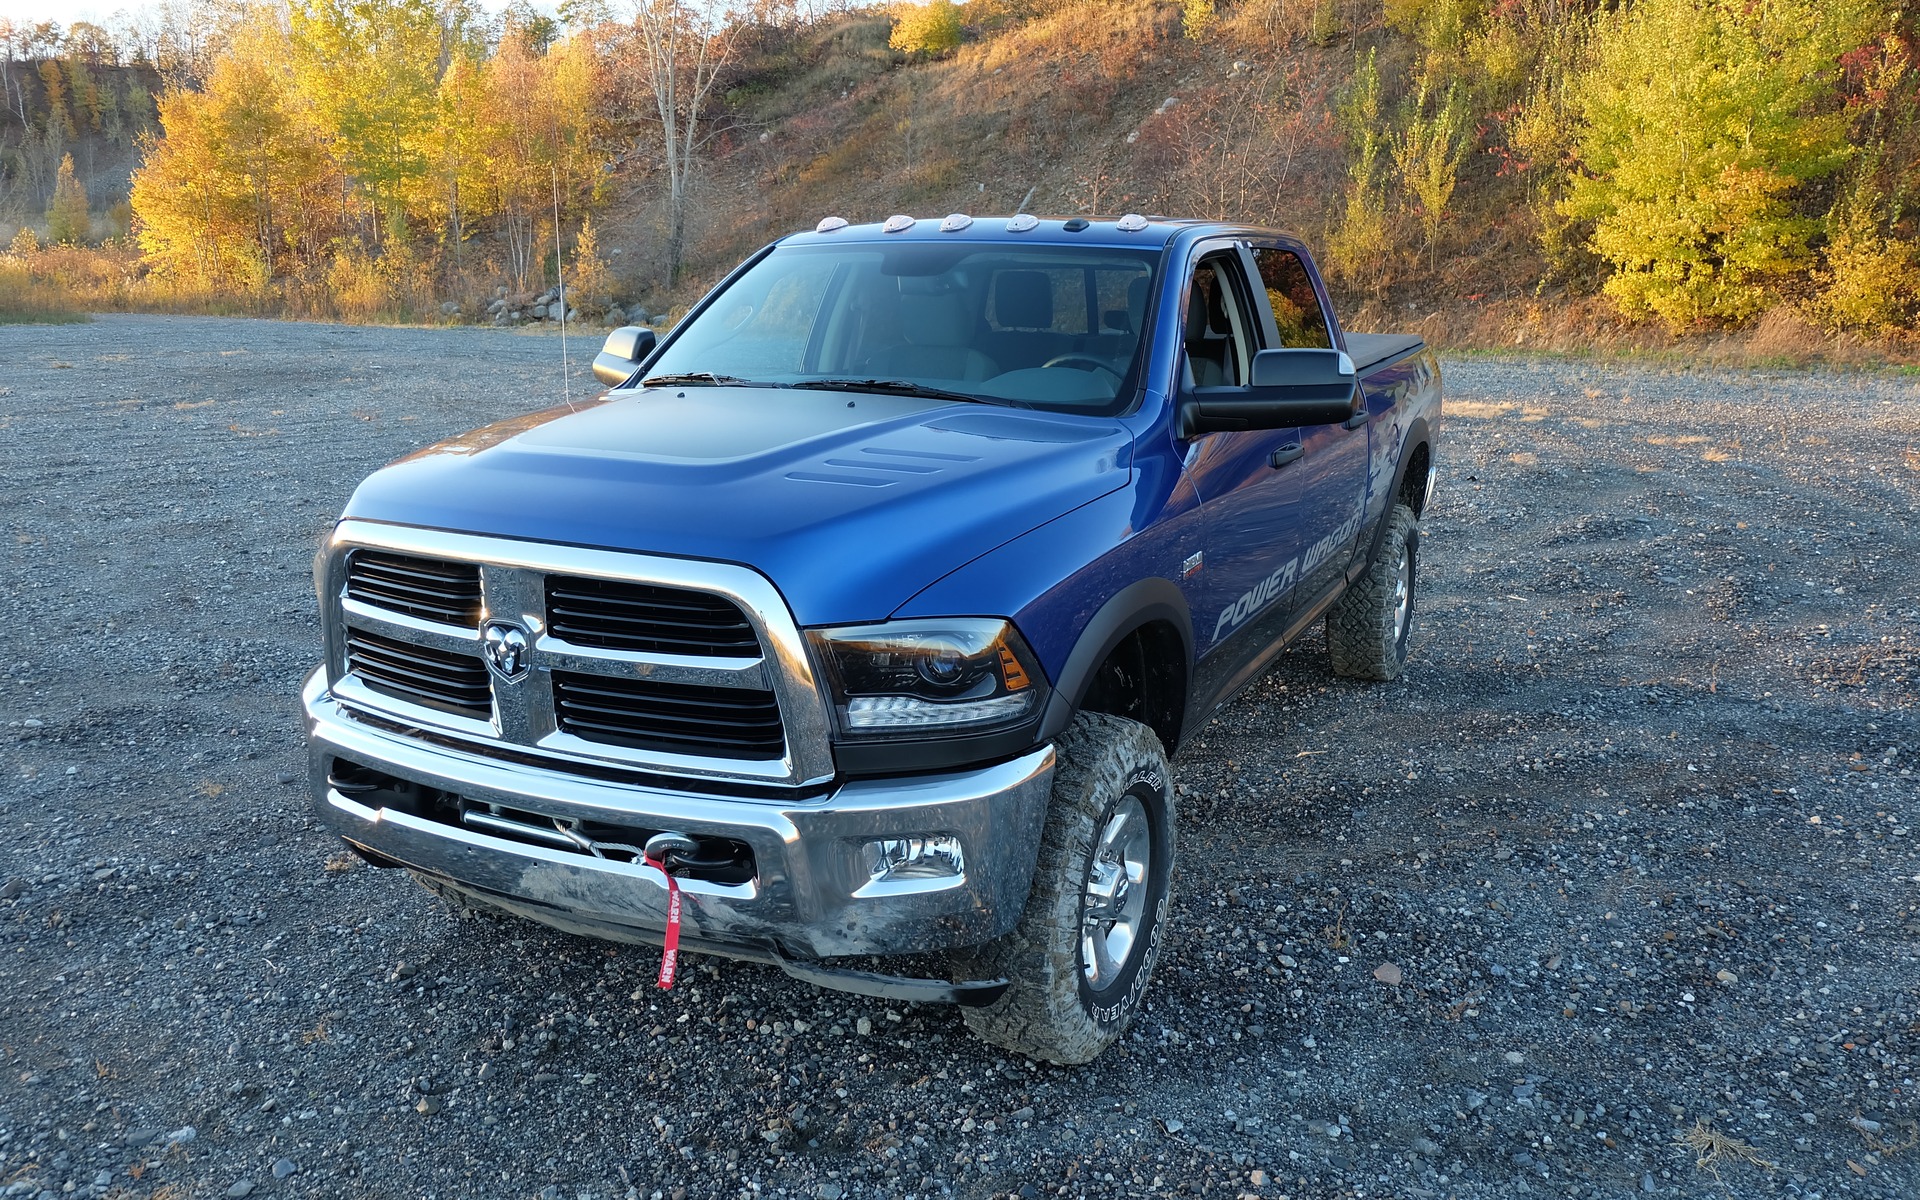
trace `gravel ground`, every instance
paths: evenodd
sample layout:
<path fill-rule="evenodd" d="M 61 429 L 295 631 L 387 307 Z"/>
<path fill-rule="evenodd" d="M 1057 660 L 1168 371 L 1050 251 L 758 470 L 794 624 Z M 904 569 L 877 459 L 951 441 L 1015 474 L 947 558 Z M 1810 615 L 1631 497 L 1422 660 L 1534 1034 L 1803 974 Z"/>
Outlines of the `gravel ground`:
<path fill-rule="evenodd" d="M 402 876 L 358 865 L 307 817 L 295 689 L 317 646 L 308 560 L 323 526 L 367 470 L 429 439 L 556 400 L 558 339 L 493 331 L 365 329 L 213 319 L 110 317 L 82 327 L 0 329 L 0 430 L 4 431 L 0 741 L 0 1195 L 279 1197 L 1109 1196 L 1912 1196 L 1920 1193 L 1920 855 L 1914 850 L 1920 381 L 1908 376 L 1714 372 L 1479 358 L 1448 363 L 1449 424 L 1423 567 L 1414 663 L 1393 686 L 1333 682 L 1317 636 L 1297 646 L 1177 762 L 1185 802 L 1174 940 L 1126 1042 L 1091 1067 L 1065 1071 L 1008 1057 L 967 1037 L 955 1012 L 820 992 L 762 967 L 695 959 L 672 994 L 650 989 L 656 954 L 449 911 Z"/>

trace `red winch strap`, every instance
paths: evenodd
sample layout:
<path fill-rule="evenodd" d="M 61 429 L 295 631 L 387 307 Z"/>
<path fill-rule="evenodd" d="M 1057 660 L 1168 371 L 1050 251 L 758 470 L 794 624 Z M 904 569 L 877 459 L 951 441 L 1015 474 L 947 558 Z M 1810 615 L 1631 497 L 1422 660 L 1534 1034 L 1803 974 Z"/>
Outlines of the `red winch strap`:
<path fill-rule="evenodd" d="M 668 892 L 668 901 L 662 960 L 659 970 L 657 985 L 661 990 L 670 989 L 673 985 L 677 968 L 677 957 L 681 919 L 681 896 L 676 879 L 661 861 L 649 857 L 643 859 L 644 864 L 660 871 L 665 876 Z"/>

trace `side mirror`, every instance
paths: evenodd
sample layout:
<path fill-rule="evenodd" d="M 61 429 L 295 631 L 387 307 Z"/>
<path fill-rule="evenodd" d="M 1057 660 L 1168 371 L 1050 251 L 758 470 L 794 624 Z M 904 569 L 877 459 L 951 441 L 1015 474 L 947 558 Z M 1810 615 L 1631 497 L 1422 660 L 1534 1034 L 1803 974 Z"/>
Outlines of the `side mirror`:
<path fill-rule="evenodd" d="M 656 336 L 652 330 L 637 326 L 623 326 L 611 333 L 593 362 L 593 372 L 597 380 L 610 386 L 617 386 L 627 381 L 646 357 L 652 353 L 656 343 Z"/>
<path fill-rule="evenodd" d="M 1356 371 L 1351 358 L 1343 351 L 1321 348 L 1263 350 L 1254 355 L 1248 386 L 1197 389 L 1184 395 L 1181 410 L 1181 436 L 1189 437 L 1212 432 L 1286 428 L 1347 422 L 1354 414 Z"/>

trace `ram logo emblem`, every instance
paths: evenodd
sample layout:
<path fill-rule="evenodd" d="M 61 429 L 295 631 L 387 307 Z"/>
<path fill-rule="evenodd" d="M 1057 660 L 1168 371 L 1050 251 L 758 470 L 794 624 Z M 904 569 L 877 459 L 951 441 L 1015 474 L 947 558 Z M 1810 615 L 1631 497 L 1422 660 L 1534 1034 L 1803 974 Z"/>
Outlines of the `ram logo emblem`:
<path fill-rule="evenodd" d="M 506 682 L 515 682 L 526 676 L 529 670 L 529 640 L 524 630 L 514 624 L 496 621 L 487 623 L 482 630 L 484 653 L 488 667 L 497 677 Z"/>

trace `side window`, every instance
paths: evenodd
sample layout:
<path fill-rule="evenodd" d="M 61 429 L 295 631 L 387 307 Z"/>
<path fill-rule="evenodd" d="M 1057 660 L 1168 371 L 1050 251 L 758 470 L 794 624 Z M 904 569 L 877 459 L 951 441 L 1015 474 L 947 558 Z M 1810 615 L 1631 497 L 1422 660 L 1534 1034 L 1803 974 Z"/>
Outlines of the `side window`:
<path fill-rule="evenodd" d="M 1293 252 L 1270 248 L 1254 248 L 1253 253 L 1262 283 L 1266 291 L 1282 348 L 1332 347 L 1328 325 L 1304 264 Z"/>
<path fill-rule="evenodd" d="M 724 333 L 720 340 L 730 342 L 730 371 L 748 373 L 797 373 L 806 369 L 805 356 L 813 326 L 833 275 L 834 263 L 824 258 L 798 260 L 790 271 L 774 279 L 756 306 L 753 296 L 723 295 L 711 318 Z"/>
<path fill-rule="evenodd" d="M 1185 368 L 1188 385 L 1198 387 L 1237 386 L 1247 381 L 1251 354 L 1257 347 L 1254 325 L 1236 282 L 1241 276 L 1237 258 L 1229 253 L 1205 257 L 1197 264 L 1190 279 L 1184 317 Z"/>

